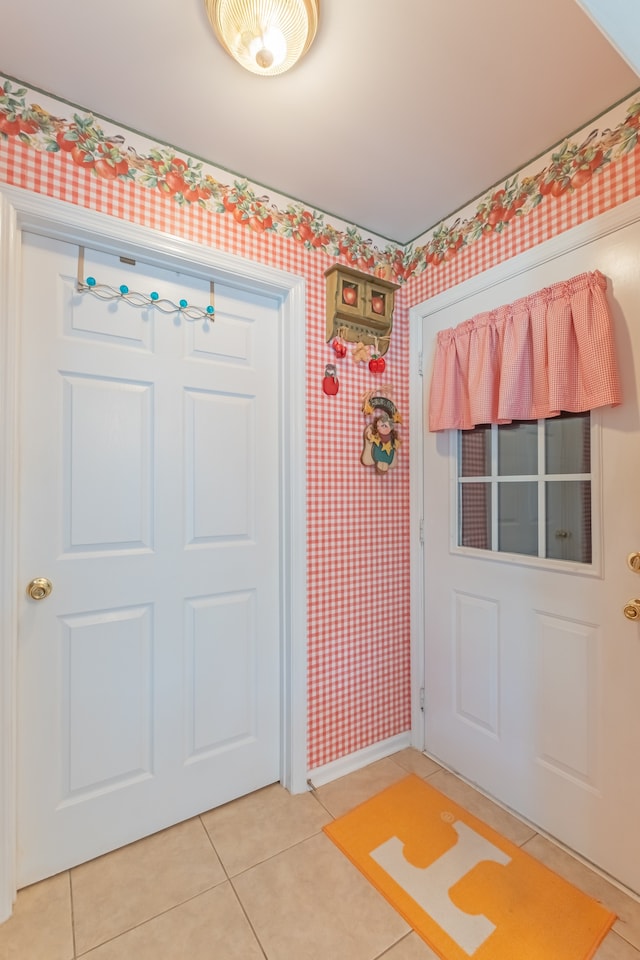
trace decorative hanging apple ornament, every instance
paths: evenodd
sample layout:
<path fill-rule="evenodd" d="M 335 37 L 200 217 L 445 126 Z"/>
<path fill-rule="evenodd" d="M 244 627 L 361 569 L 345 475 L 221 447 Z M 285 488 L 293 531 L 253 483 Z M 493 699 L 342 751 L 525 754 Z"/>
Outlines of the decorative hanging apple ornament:
<path fill-rule="evenodd" d="M 378 339 L 375 338 L 373 355 L 369 361 L 369 370 L 373 373 L 383 373 L 386 367 L 386 363 L 384 359 L 380 354 Z"/>
<path fill-rule="evenodd" d="M 337 378 L 337 372 L 334 364 L 326 364 L 324 376 L 322 383 L 322 388 L 324 393 L 329 396 L 333 396 L 337 394 L 339 389 L 339 382 Z"/>

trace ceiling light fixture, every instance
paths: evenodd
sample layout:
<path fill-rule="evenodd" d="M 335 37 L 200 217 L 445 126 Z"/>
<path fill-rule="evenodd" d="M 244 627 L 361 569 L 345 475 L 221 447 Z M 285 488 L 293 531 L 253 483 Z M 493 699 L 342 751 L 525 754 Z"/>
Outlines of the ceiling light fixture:
<path fill-rule="evenodd" d="M 294 65 L 310 47 L 317 29 L 319 0 L 205 0 L 207 14 L 220 43 L 237 62 L 248 70 L 259 75 L 271 76 L 283 73 Z"/>

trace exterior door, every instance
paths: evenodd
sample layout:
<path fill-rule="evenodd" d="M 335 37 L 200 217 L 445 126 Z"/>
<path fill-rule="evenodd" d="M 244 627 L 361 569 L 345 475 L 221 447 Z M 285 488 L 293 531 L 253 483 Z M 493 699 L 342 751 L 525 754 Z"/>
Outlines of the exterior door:
<path fill-rule="evenodd" d="M 638 481 L 640 474 L 640 429 L 637 385 L 640 369 L 640 288 L 635 264 L 640 243 L 640 225 L 636 223 L 558 255 L 557 241 L 548 256 L 538 247 L 535 266 L 526 269 L 526 255 L 510 268 L 505 264 L 449 296 L 448 303 L 428 302 L 422 306 L 424 355 L 432 354 L 437 331 L 583 271 L 599 269 L 609 278 L 608 296 L 613 308 L 624 404 L 592 414 L 590 470 L 570 448 L 585 424 L 580 420 L 507 428 L 499 454 L 509 466 L 493 464 L 499 480 L 494 498 L 487 486 L 459 480 L 457 434 L 426 434 L 424 443 L 425 739 L 427 752 L 594 863 L 632 889 L 640 892 L 640 835 L 637 828 L 640 793 L 640 628 L 622 614 L 626 603 L 640 595 L 640 577 L 627 566 L 627 555 L 640 549 Z M 565 497 L 549 498 L 543 558 L 526 554 L 537 554 L 539 483 L 520 484 L 518 475 L 535 474 L 545 457 L 573 488 Z M 499 509 L 500 536 L 505 553 L 459 545 L 472 542 L 473 515 L 466 536 L 461 537 L 458 492 L 470 507 L 475 495 L 482 526 L 492 507 Z M 589 523 L 581 523 L 591 492 L 591 545 L 583 540 Z M 587 239 L 598 234 L 591 224 L 582 228 Z M 489 461 L 475 475 L 492 473 Z M 525 464 L 530 453 L 536 467 Z"/>
<path fill-rule="evenodd" d="M 280 779 L 280 602 L 278 370 L 279 312 L 276 300 L 218 283 L 215 290 L 215 322 L 76 291 L 78 247 L 36 235 L 25 235 L 23 268 L 20 574 L 24 586 L 38 576 L 52 581 L 52 594 L 41 601 L 23 597 L 19 640 L 19 885 L 28 884 Z M 210 302 L 210 282 L 87 249 L 83 272 L 117 291 L 123 283 L 131 292 L 204 307 Z"/>

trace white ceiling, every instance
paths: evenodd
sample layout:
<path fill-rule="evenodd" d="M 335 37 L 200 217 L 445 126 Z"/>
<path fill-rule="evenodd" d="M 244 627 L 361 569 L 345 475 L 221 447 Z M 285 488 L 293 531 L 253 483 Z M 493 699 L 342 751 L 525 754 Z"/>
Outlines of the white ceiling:
<path fill-rule="evenodd" d="M 532 4 L 510 0 L 321 0 L 320 25 L 313 47 L 298 66 L 282 77 L 258 78 L 242 70 L 220 49 L 207 20 L 203 1 L 112 0 L 104 5 L 93 0 L 22 0 L 4 3 L 0 23 L 0 71 L 101 115 L 392 240 L 406 243 L 640 86 L 640 81 L 574 0 L 537 0 Z"/>

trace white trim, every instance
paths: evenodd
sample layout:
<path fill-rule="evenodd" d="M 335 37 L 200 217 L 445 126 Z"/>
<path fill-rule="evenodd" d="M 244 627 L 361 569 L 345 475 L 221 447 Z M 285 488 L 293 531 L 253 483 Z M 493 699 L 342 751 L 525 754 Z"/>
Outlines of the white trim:
<path fill-rule="evenodd" d="M 424 322 L 427 318 L 517 276 L 523 276 L 533 269 L 640 221 L 640 197 L 636 197 L 543 243 L 410 308 L 409 315 L 411 345 L 421 341 Z M 413 426 L 414 422 L 421 423 L 428 396 L 432 357 L 423 363 L 424 377 L 419 377 L 417 365 L 411 364 L 410 369 L 410 472 L 412 519 L 414 524 L 413 511 L 424 510 L 425 481 L 423 447 L 423 435 Z M 426 666 L 424 644 L 426 612 L 412 600 L 412 675 L 419 676 L 418 686 L 424 686 Z M 418 580 L 422 570 L 422 547 L 412 539 L 411 552 L 411 585 L 415 594 L 424 592 L 424 583 Z M 422 740 L 413 732 L 417 745 L 424 741 L 424 726 L 428 713 L 428 703 L 423 718 Z M 593 490 L 594 498 L 599 491 Z M 603 522 L 600 516 L 600 531 Z M 426 542 L 423 549 L 428 550 Z"/>
<path fill-rule="evenodd" d="M 317 788 L 325 784 L 354 772 L 379 760 L 387 757 L 411 746 L 411 736 L 408 731 L 379 742 L 312 770 L 308 773 L 308 783 L 313 788 Z"/>
<path fill-rule="evenodd" d="M 281 571 L 281 618 L 283 637 L 281 688 L 285 694 L 282 698 L 281 782 L 292 794 L 306 792 L 307 750 L 306 734 L 307 712 L 307 667 L 306 653 L 307 629 L 306 532 L 306 451 L 305 386 L 306 318 L 304 284 L 298 282 L 292 287 L 283 307 L 284 334 L 281 338 L 282 429 L 280 506 L 283 523 L 281 554 L 283 561 Z"/>
<path fill-rule="evenodd" d="M 16 789 L 16 675 L 17 597 L 18 593 L 17 570 L 18 460 L 15 454 L 18 439 L 17 366 L 14 361 L 18 351 L 19 326 L 8 319 L 18 315 L 18 288 L 19 284 L 18 253 L 19 238 L 15 210 L 0 197 L 0 609 L 1 613 L 0 626 L 0 923 L 10 916 L 15 896 L 16 851 L 15 847 Z"/>
<path fill-rule="evenodd" d="M 424 711 L 420 701 L 420 692 L 424 687 L 425 668 L 424 659 L 424 556 L 425 544 L 421 540 L 420 535 L 424 520 L 424 501 L 422 481 L 422 467 L 418 475 L 412 455 L 410 474 L 410 609 L 411 679 L 411 745 L 422 752 L 425 745 Z M 423 360 L 423 331 L 421 322 L 409 323 L 410 387 L 409 449 L 412 454 L 423 449 L 423 433 L 425 426 L 423 392 L 426 373 Z"/>
<path fill-rule="evenodd" d="M 305 278 L 21 189 L 0 185 L 0 458 L 2 477 L 0 484 L 0 686 L 0 923 L 10 916 L 16 888 L 15 851 L 16 823 L 16 652 L 19 586 L 15 581 L 18 530 L 16 524 L 18 493 L 18 395 L 21 244 L 24 230 L 120 254 L 136 255 L 148 263 L 197 275 L 214 271 L 217 279 L 248 290 L 255 290 L 278 299 L 281 305 L 281 367 L 280 386 L 282 549 L 282 662 L 281 781 L 292 793 L 306 790 L 306 604 L 305 359 Z"/>

